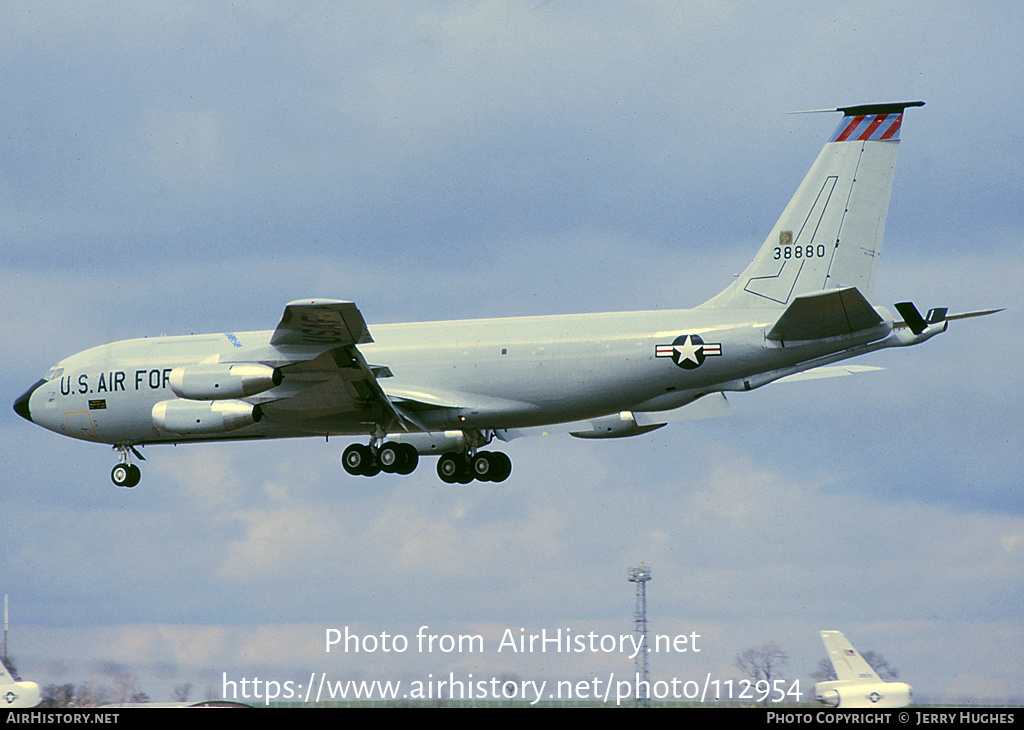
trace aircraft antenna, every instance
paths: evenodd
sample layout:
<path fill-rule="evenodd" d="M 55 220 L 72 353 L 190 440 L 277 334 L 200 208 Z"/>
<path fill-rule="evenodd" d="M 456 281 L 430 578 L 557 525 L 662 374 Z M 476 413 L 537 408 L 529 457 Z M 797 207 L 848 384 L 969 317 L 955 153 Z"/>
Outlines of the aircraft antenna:
<path fill-rule="evenodd" d="M 630 568 L 628 580 L 636 584 L 636 599 L 634 617 L 634 631 L 641 649 L 637 654 L 635 660 L 636 670 L 638 679 L 636 701 L 637 706 L 642 707 L 650 706 L 650 677 L 648 659 L 647 618 L 646 611 L 646 583 L 651 580 L 651 570 L 642 563 L 639 567 Z"/>

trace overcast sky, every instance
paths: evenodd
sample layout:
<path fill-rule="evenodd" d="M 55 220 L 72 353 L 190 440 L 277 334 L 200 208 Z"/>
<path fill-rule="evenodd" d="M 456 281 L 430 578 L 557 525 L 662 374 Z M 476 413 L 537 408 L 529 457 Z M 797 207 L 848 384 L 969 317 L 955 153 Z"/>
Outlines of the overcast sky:
<path fill-rule="evenodd" d="M 1022 307 L 1021 5 L 1016 2 L 595 2 L 14 3 L 0 28 L 0 380 L 7 405 L 0 414 L 3 497 L 0 586 L 12 599 L 11 651 L 23 676 L 43 683 L 112 684 L 111 673 L 131 671 L 156 701 L 180 681 L 219 694 L 221 675 L 306 682 L 314 670 L 338 679 L 514 674 L 523 679 L 585 679 L 633 669 L 623 655 L 496 652 L 505 628 L 626 635 L 634 628 L 630 565 L 650 565 L 648 612 L 652 634 L 700 634 L 700 651 L 651 657 L 653 678 L 730 680 L 737 652 L 773 639 L 790 655 L 784 674 L 810 690 L 809 674 L 825 655 L 817 631 L 839 629 L 859 648 L 882 653 L 922 698 L 1024 698 L 1024 585 L 1024 438 L 1021 415 Z M 273 328 L 287 302 L 304 296 L 354 300 L 371 324 L 428 319 L 690 307 L 716 294 L 748 263 L 836 123 L 838 115 L 786 115 L 789 111 L 918 99 L 928 105 L 907 111 L 874 304 L 904 301 L 962 311 L 1006 306 L 998 316 L 960 322 L 920 347 L 875 353 L 859 362 L 885 369 L 859 376 L 773 386 L 731 398 L 733 417 L 676 424 L 632 440 L 589 442 L 562 436 L 511 442 L 514 474 L 502 485 L 443 486 L 429 458 L 412 477 L 350 478 L 337 463 L 346 439 L 147 448 L 140 487 L 118 490 L 108 480 L 114 452 L 32 427 L 9 404 L 58 360 L 85 348 L 128 337 Z M 422 624 L 435 633 L 485 635 L 484 653 L 325 653 L 326 628 L 414 636 Z"/>

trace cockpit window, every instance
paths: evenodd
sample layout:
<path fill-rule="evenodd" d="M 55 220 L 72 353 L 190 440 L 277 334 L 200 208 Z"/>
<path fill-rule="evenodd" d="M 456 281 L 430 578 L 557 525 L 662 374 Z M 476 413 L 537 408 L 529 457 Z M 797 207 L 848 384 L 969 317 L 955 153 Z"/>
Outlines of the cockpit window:
<path fill-rule="evenodd" d="M 47 373 L 44 377 L 44 380 L 48 382 L 58 378 L 62 376 L 63 372 L 63 368 L 57 367 L 52 367 Z"/>

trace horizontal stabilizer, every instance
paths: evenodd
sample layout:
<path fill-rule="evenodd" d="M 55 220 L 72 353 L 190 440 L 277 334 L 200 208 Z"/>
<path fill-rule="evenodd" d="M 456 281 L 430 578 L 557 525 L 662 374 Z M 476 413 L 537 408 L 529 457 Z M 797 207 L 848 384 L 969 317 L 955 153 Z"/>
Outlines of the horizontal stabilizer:
<path fill-rule="evenodd" d="M 965 319 L 990 315 L 996 313 L 1004 311 L 1003 307 L 998 309 L 987 310 L 951 315 L 947 315 L 944 319 L 947 321 Z"/>
<path fill-rule="evenodd" d="M 768 339 L 778 341 L 812 340 L 847 335 L 874 327 L 882 323 L 882 319 L 855 287 L 825 292 L 798 297 L 789 305 L 767 335 Z"/>

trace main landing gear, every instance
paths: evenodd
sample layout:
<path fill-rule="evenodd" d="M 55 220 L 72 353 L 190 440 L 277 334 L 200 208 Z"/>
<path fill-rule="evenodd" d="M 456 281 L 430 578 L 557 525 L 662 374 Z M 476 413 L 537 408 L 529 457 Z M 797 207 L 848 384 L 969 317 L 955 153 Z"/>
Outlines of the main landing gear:
<path fill-rule="evenodd" d="M 504 482 L 512 472 L 512 464 L 510 458 L 502 452 L 478 451 L 474 454 L 451 452 L 447 452 L 440 457 L 437 466 L 437 472 L 442 481 L 449 483 L 467 484 L 474 480 L 486 482 Z"/>
<path fill-rule="evenodd" d="M 386 473 L 395 473 L 404 475 L 412 473 L 418 465 L 419 455 L 416 449 L 410 444 L 391 442 L 386 442 L 378 448 L 361 444 L 352 444 L 344 450 L 341 458 L 342 466 L 351 475 L 374 476 L 382 471 Z"/>
<path fill-rule="evenodd" d="M 345 449 L 341 457 L 342 466 L 349 474 L 361 476 L 375 476 L 381 472 L 403 474 L 410 474 L 418 466 L 419 454 L 413 444 L 398 442 L 386 442 L 379 446 L 359 444 L 352 444 Z M 440 456 L 437 466 L 437 472 L 442 481 L 452 484 L 456 483 L 467 484 L 475 480 L 485 482 L 504 482 L 512 472 L 512 462 L 505 453 L 471 450 L 467 452 L 446 452 Z"/>
<path fill-rule="evenodd" d="M 113 448 L 119 452 L 119 456 L 120 462 L 112 469 L 111 476 L 112 482 L 119 487 L 131 488 L 136 486 L 139 482 L 141 478 L 141 472 L 138 466 L 130 463 L 130 454 L 134 454 L 139 459 L 144 460 L 144 457 L 133 447 L 129 445 L 117 445 Z"/>

